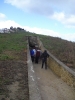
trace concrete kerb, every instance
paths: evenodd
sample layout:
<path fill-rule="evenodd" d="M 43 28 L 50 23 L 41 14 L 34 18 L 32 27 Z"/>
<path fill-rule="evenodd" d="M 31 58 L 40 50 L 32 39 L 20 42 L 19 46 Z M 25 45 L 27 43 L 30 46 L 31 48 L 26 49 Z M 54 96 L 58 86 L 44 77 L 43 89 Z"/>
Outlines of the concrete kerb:
<path fill-rule="evenodd" d="M 28 71 L 28 77 L 29 91 L 29 100 L 43 100 L 41 98 L 40 91 L 38 87 L 37 81 L 34 69 L 31 59 L 30 55 L 29 44 L 27 44 L 27 57 Z"/>

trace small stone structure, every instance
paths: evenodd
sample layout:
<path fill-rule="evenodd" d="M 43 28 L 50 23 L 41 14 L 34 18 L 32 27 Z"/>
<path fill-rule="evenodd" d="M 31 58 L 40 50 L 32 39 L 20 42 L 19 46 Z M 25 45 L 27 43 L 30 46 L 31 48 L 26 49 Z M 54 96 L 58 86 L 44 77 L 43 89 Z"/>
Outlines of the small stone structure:
<path fill-rule="evenodd" d="M 37 41 L 37 36 L 28 36 L 29 45 L 30 47 L 34 47 L 38 46 Z"/>

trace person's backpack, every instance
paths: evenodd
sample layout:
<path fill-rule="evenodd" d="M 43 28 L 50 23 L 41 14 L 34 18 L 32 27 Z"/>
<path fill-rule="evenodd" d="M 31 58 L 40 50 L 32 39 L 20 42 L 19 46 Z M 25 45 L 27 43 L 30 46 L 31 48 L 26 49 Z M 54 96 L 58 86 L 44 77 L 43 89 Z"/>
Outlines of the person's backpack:
<path fill-rule="evenodd" d="M 40 50 L 37 50 L 36 52 L 36 56 L 39 57 L 40 55 Z"/>
<path fill-rule="evenodd" d="M 31 50 L 30 51 L 31 56 L 34 56 L 34 52 L 35 51 Z"/>

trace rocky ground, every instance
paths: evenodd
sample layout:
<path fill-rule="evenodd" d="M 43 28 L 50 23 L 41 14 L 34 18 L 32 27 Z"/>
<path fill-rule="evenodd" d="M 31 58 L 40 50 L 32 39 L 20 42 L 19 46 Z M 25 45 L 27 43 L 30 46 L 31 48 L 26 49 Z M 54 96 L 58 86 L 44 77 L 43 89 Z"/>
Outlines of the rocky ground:
<path fill-rule="evenodd" d="M 0 100 L 29 100 L 29 95 L 28 80 L 28 73 L 27 62 L 26 64 L 27 60 L 27 55 L 25 51 L 23 55 L 23 53 L 21 53 L 21 59 L 17 60 L 0 61 Z"/>

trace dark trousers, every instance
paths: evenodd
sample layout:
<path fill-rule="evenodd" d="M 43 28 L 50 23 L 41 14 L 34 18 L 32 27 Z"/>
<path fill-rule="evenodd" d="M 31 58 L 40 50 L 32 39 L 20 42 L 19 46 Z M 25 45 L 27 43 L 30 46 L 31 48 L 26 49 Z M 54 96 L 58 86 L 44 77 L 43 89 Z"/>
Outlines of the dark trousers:
<path fill-rule="evenodd" d="M 35 63 L 38 63 L 39 59 L 39 57 L 38 55 L 35 59 Z"/>
<path fill-rule="evenodd" d="M 42 59 L 42 69 L 45 63 L 45 69 L 47 69 L 47 59 Z"/>
<path fill-rule="evenodd" d="M 34 62 L 34 56 L 31 56 L 32 62 Z"/>

